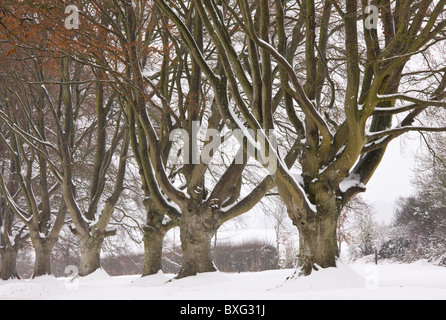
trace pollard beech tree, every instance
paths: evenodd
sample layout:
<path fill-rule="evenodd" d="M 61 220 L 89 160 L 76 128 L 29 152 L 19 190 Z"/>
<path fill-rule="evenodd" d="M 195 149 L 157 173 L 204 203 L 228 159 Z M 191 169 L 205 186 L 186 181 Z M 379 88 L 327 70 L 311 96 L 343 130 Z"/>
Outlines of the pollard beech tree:
<path fill-rule="evenodd" d="M 82 277 L 88 275 L 100 268 L 100 254 L 105 238 L 115 235 L 116 230 L 108 227 L 111 218 L 123 189 L 123 183 L 125 176 L 129 143 L 128 129 L 123 120 L 122 112 L 117 107 L 116 95 L 108 93 L 104 84 L 98 81 L 103 79 L 99 70 L 96 74 L 95 89 L 94 114 L 96 118 L 87 128 L 95 128 L 94 140 L 83 141 L 85 132 L 76 130 L 76 125 L 81 119 L 77 118 L 84 104 L 77 95 L 74 100 L 70 92 L 79 92 L 76 83 L 76 73 L 71 75 L 69 59 L 64 59 L 62 66 L 64 73 L 61 80 L 67 84 L 63 91 L 63 104 L 65 108 L 65 118 L 63 122 L 64 130 L 59 126 L 58 133 L 62 171 L 63 193 L 66 204 L 72 220 L 71 230 L 79 238 L 81 245 L 81 257 L 79 273 Z M 87 201 L 83 200 L 75 183 L 76 175 L 77 160 L 75 156 L 80 146 L 86 149 L 80 160 L 86 161 L 89 157 L 90 162 L 83 163 L 89 166 L 88 175 L 82 175 L 81 180 L 88 180 L 89 189 L 86 193 Z M 116 174 L 111 181 L 109 174 L 114 165 L 116 169 Z M 87 107 L 86 112 L 91 112 L 91 105 Z M 113 159 L 117 159 L 117 164 L 113 163 Z M 74 88 L 70 88 L 73 84 Z"/>
<path fill-rule="evenodd" d="M 70 38 L 65 40 L 72 45 L 70 53 L 76 60 L 95 68 L 99 66 L 106 77 L 113 80 L 112 85 L 117 96 L 122 102 L 122 109 L 125 113 L 128 130 L 127 135 L 133 152 L 132 157 L 138 166 L 142 190 L 145 197 L 143 203 L 146 213 L 146 221 L 143 227 L 144 261 L 142 276 L 148 276 L 158 273 L 162 267 L 162 254 L 164 238 L 168 231 L 177 225 L 174 219 L 166 219 L 165 210 L 156 205 L 147 180 L 147 174 L 152 174 L 146 139 L 141 129 L 141 124 L 132 107 L 133 101 L 133 89 L 136 93 L 139 89 L 134 86 L 128 59 L 128 51 L 131 45 L 138 45 L 129 43 L 128 33 L 137 31 L 125 29 L 128 25 L 124 12 L 124 2 L 97 1 L 93 3 L 86 3 L 79 7 L 82 20 L 82 25 L 74 41 Z M 156 15 L 152 15 L 147 3 L 138 2 L 139 25 L 134 27 L 139 28 L 138 39 L 144 42 L 139 44 L 144 51 L 139 52 L 142 67 L 154 61 L 151 55 L 156 54 L 157 50 L 152 44 L 159 38 L 155 31 L 155 27 L 158 23 Z M 155 120 L 159 125 L 158 119 L 163 119 L 165 115 L 150 107 L 149 112 L 156 115 Z M 165 166 L 171 144 L 165 144 L 163 157 Z"/>
<path fill-rule="evenodd" d="M 35 28 L 52 30 L 49 53 L 56 52 L 61 60 L 59 77 L 60 81 L 56 83 L 47 79 L 44 85 L 59 84 L 59 97 L 50 93 L 46 95 L 52 106 L 58 107 L 63 117 L 55 120 L 60 122 L 57 132 L 61 141 L 59 147 L 64 195 L 72 221 L 72 230 L 81 239 L 81 275 L 85 275 L 99 268 L 99 254 L 104 238 L 115 233 L 107 227 L 110 216 L 122 190 L 122 181 L 125 176 L 125 167 L 127 160 L 127 144 L 134 148 L 134 157 L 141 168 L 143 189 L 146 196 L 147 222 L 144 228 L 144 239 L 146 255 L 143 274 L 149 275 L 160 271 L 163 239 L 168 230 L 174 226 L 174 220 L 163 225 L 165 214 L 153 206 L 152 196 L 142 173 L 147 162 L 147 149 L 142 138 L 137 140 L 137 128 L 141 126 L 131 113 L 127 115 L 120 114 L 121 123 L 117 120 L 117 114 L 114 106 L 119 105 L 121 111 L 127 111 L 129 94 L 128 88 L 132 88 L 131 77 L 126 76 L 129 69 L 125 64 L 126 50 L 129 45 L 126 39 L 119 36 L 125 34 L 125 21 L 123 13 L 123 3 L 76 1 L 82 21 L 79 30 L 65 28 L 63 18 L 66 6 L 65 1 L 50 1 L 42 0 L 27 4 L 19 3 L 7 7 L 7 13 L 20 17 L 27 16 L 26 11 L 35 12 L 40 18 Z M 95 154 L 93 162 L 85 165 L 93 167 L 92 174 L 87 179 L 91 184 L 90 192 L 79 197 L 73 182 L 79 178 L 78 161 L 84 163 L 92 158 L 80 156 L 80 160 L 72 158 L 74 150 L 84 149 L 89 153 Z M 122 138 L 123 142 L 114 191 L 106 203 L 100 219 L 96 211 L 105 194 L 104 188 L 110 178 L 109 173 L 112 160 L 115 156 L 115 150 Z M 97 121 L 83 127 L 88 129 L 77 136 L 76 128 L 80 121 L 92 120 L 85 116 L 85 112 L 91 111 L 87 105 L 84 110 L 83 103 L 89 104 L 88 95 L 92 94 L 90 87 L 97 80 L 95 89 Z M 91 149 L 88 140 L 92 141 L 91 131 L 96 129 L 97 147 L 95 153 Z M 88 66 L 94 73 L 93 80 L 82 78 L 86 73 L 82 66 Z M 112 139 L 105 129 L 111 121 L 115 121 L 115 129 Z M 141 1 L 141 13 L 145 14 L 141 21 L 149 24 L 153 21 L 145 21 L 147 5 Z M 150 27 L 147 31 L 147 46 L 151 45 Z M 111 94 L 106 84 L 113 86 L 115 93 Z M 142 58 L 151 52 L 149 47 L 147 52 L 140 52 Z M 128 132 L 119 129 L 128 126 Z M 105 142 L 111 146 L 107 151 Z M 90 201 L 86 205 L 82 198 Z"/>
<path fill-rule="evenodd" d="M 206 86 L 202 79 L 202 72 L 195 60 L 187 56 L 175 37 L 167 28 L 167 24 L 160 14 L 163 30 L 160 37 L 164 49 L 159 79 L 156 85 L 142 73 L 141 67 L 143 58 L 140 54 L 145 48 L 136 45 L 144 42 L 139 39 L 137 13 L 129 2 L 123 5 L 125 20 L 125 35 L 129 44 L 126 48 L 125 55 L 133 87 L 125 86 L 128 104 L 128 114 L 137 121 L 136 131 L 132 136 L 135 153 L 141 156 L 139 160 L 143 174 L 143 181 L 150 193 L 150 200 L 155 208 L 166 215 L 180 227 L 183 256 L 182 266 L 177 278 L 182 278 L 200 273 L 216 271 L 211 255 L 211 240 L 220 226 L 234 215 L 230 210 L 224 214 L 221 209 L 225 206 L 230 206 L 238 199 L 240 190 L 238 182 L 246 166 L 246 162 L 239 164 L 234 161 L 214 185 L 205 183 L 207 171 L 211 170 L 208 164 L 187 159 L 180 169 L 184 180 L 183 189 L 174 185 L 165 169 L 165 164 L 169 157 L 171 132 L 176 129 L 182 129 L 191 140 L 185 145 L 191 148 L 194 140 L 199 138 L 193 132 L 195 122 L 205 131 L 222 129 L 222 121 L 212 104 L 214 100 L 206 98 L 204 89 Z M 186 8 L 188 23 L 198 42 L 199 48 L 204 48 L 203 29 L 198 16 L 192 14 L 194 8 Z M 154 115 L 147 112 L 149 107 L 160 109 L 162 122 L 154 126 L 151 119 Z M 174 40 L 176 61 L 170 63 L 170 55 L 167 49 Z M 186 86 L 182 83 L 181 77 L 186 77 Z M 188 153 L 192 158 L 194 150 Z M 211 141 L 218 144 L 220 141 Z M 174 95 L 169 93 L 175 91 Z M 204 144 L 209 145 L 210 141 Z"/>
<path fill-rule="evenodd" d="M 199 158 L 212 146 L 216 151 L 223 137 L 207 136 L 213 138 L 204 142 L 203 154 L 195 154 L 192 147 L 199 137 L 194 133 L 198 130 L 208 133 L 219 131 L 225 126 L 214 100 L 215 92 L 208 93 L 209 85 L 205 75 L 195 57 L 189 54 L 166 18 L 157 8 L 146 2 L 140 2 L 135 6 L 129 1 L 121 1 L 107 6 L 100 2 L 92 4 L 94 14 L 82 16 L 103 30 L 116 46 L 115 50 L 121 58 L 122 65 L 114 66 L 102 60 L 101 65 L 115 82 L 116 91 L 125 101 L 132 148 L 139 166 L 148 209 L 146 232 L 146 249 L 153 253 L 154 267 L 147 270 L 147 274 L 156 272 L 160 265 L 158 258 L 165 227 L 176 225 L 180 228 L 183 253 L 183 262 L 178 277 L 182 278 L 200 273 L 216 271 L 211 255 L 211 240 L 218 228 L 227 221 L 252 209 L 273 186 L 270 176 L 248 193 L 247 197 L 241 198 L 242 176 L 248 162 L 246 154 L 240 162 L 230 155 L 232 163 L 222 168 L 222 172 L 213 183 L 208 183 L 208 177 L 216 170 L 211 163 L 193 160 L 193 154 Z M 199 51 L 215 60 L 215 67 L 219 68 L 213 49 L 209 48 L 199 16 L 189 2 L 184 4 L 183 9 L 188 31 L 194 35 Z M 181 166 L 172 164 L 172 154 L 179 151 L 172 147 L 171 133 L 177 130 L 191 138 L 185 142 L 184 152 L 190 156 Z M 241 147 L 238 156 L 245 154 Z M 166 216 L 171 220 L 164 224 Z"/>
<path fill-rule="evenodd" d="M 26 52 L 24 48 L 19 48 L 9 41 L 15 36 L 11 33 L 15 25 L 4 22 L 1 32 L 5 40 L 1 50 L 4 55 L 1 62 L 0 73 L 0 100 L 3 107 L 0 111 L 0 120 L 3 127 L 7 129 L 6 134 L 0 133 L 0 138 L 3 144 L 7 147 L 4 155 L 10 164 L 7 173 L 3 170 L 0 174 L 0 192 L 5 202 L 7 221 L 5 227 L 12 222 L 12 213 L 26 228 L 35 251 L 35 258 L 33 278 L 51 274 L 50 259 L 52 250 L 57 241 L 60 231 L 65 224 L 66 208 L 61 201 L 61 194 L 60 181 L 51 170 L 48 163 L 55 155 L 47 136 L 51 130 L 47 122 L 48 110 L 45 106 L 44 93 L 41 87 L 29 83 L 39 80 L 43 73 L 43 61 Z M 17 239 L 11 246 L 17 249 L 22 245 L 23 241 Z M 40 141 L 49 141 L 44 144 Z M 9 50 L 9 54 L 4 53 Z"/>
<path fill-rule="evenodd" d="M 296 143 L 293 147 L 299 153 L 296 166 L 301 173 L 297 176 L 289 170 L 282 160 L 280 153 L 270 148 L 277 156 L 277 169 L 272 176 L 287 207 L 289 215 L 298 229 L 300 239 L 299 274 L 306 275 L 319 268 L 335 267 L 339 252 L 336 239 L 336 229 L 342 208 L 357 194 L 366 191 L 366 186 L 380 164 L 389 143 L 408 131 L 431 132 L 445 131 L 445 127 L 430 127 L 414 124 L 428 108 L 445 108 L 446 71 L 428 69 L 415 60 L 429 52 L 444 51 L 446 21 L 445 16 L 446 1 L 366 1 L 348 0 L 342 5 L 335 0 L 319 1 L 304 0 L 291 3 L 283 0 L 270 1 L 228 0 L 191 1 L 217 52 L 224 74 L 217 74 L 212 64 L 202 52 L 199 42 L 186 25 L 179 5 L 173 1 L 155 0 L 156 4 L 175 25 L 188 51 L 213 87 L 218 111 L 229 127 L 242 129 L 244 123 L 250 128 L 259 132 L 274 127 L 274 114 L 285 112 L 296 135 Z M 378 21 L 384 30 L 367 29 L 365 24 L 366 8 L 372 4 L 377 5 L 381 14 Z M 420 82 L 415 90 L 403 87 L 407 76 L 422 73 L 427 81 Z M 237 20 L 236 33 L 230 33 L 227 27 L 227 20 Z M 294 48 L 303 28 L 303 36 L 299 52 Z M 274 98 L 281 98 L 277 107 Z M 244 120 L 239 120 L 235 114 L 240 114 Z M 246 57 L 246 64 L 239 57 Z"/>
<path fill-rule="evenodd" d="M 20 224 L 16 218 L 13 211 L 9 207 L 7 202 L 0 191 L 0 255 L 1 259 L 0 274 L 0 279 L 4 280 L 15 279 L 21 279 L 21 278 L 17 271 L 17 256 L 19 251 L 23 246 L 25 242 L 29 239 L 29 233 L 26 229 L 26 225 Z M 6 184 L 8 186 L 8 190 L 15 191 L 19 189 L 17 181 L 12 174 L 7 174 L 14 172 L 14 162 L 7 158 L 7 147 L 2 143 L 0 143 L 0 149 L 3 155 L 3 159 L 1 161 L 1 174 L 3 177 L 8 176 Z M 1 135 L 5 135 L 2 131 Z"/>
<path fill-rule="evenodd" d="M 8 100 L 5 111 L 0 111 L 0 120 L 10 128 L 9 139 L 2 135 L 0 137 L 7 146 L 11 164 L 8 174 L 10 183 L 6 182 L 5 174 L 0 172 L 0 189 L 8 208 L 27 228 L 35 253 L 33 278 L 51 274 L 50 259 L 52 250 L 57 241 L 60 232 L 65 224 L 66 208 L 61 197 L 60 181 L 51 174 L 48 164 L 47 158 L 53 150 L 49 151 L 49 146 L 30 140 L 34 133 L 39 139 L 46 140 L 45 115 L 46 108 L 42 105 L 43 101 L 35 98 L 40 95 L 27 90 L 32 90 L 25 85 L 21 86 L 19 81 L 8 79 L 8 85 L 17 84 L 15 91 L 12 93 L 13 97 Z M 13 105 L 21 105 L 20 109 L 13 107 Z"/>
<path fill-rule="evenodd" d="M 20 279 L 16 266 L 17 256 L 21 245 L 17 240 L 17 235 L 13 238 L 14 224 L 15 218 L 14 213 L 10 210 L 4 197 L 0 194 L 0 254 L 1 262 L 0 271 L 0 279 L 4 280 L 15 279 Z M 10 161 L 7 156 L 7 146 L 2 142 L 0 142 L 0 151 L 3 156 L 1 160 L 1 165 L 0 169 L 3 176 L 7 175 L 8 169 L 13 169 L 13 162 Z M 17 190 L 18 188 L 16 179 L 15 179 L 10 175 L 7 183 L 10 188 Z M 0 127 L 0 134 L 4 136 L 8 134 L 4 127 L 7 127 L 2 124 Z M 3 107 L 4 103 L 0 101 L 0 105 Z M 26 232 L 25 234 L 30 234 Z"/>
<path fill-rule="evenodd" d="M 79 274 L 84 277 L 100 268 L 100 253 L 104 239 L 116 233 L 108 225 L 118 200 L 123 190 L 123 181 L 125 176 L 129 143 L 128 133 L 117 95 L 112 92 L 107 84 L 108 80 L 101 69 L 79 63 L 70 58 L 65 51 L 71 52 L 76 48 L 72 48 L 74 34 L 65 28 L 62 19 L 64 9 L 63 2 L 41 2 L 29 3 L 11 3 L 6 9 L 10 22 L 5 28 L 12 34 L 8 39 L 13 47 L 12 53 L 33 50 L 51 62 L 41 66 L 42 72 L 36 72 L 40 77 L 32 79 L 32 84 L 39 88 L 39 100 L 46 109 L 48 120 L 45 124 L 45 131 L 50 127 L 51 140 L 45 138 L 39 130 L 35 130 L 21 138 L 26 138 L 38 145 L 34 149 L 38 155 L 46 156 L 45 160 L 62 187 L 62 194 L 71 219 L 70 228 L 80 241 L 81 260 Z M 57 155 L 57 159 L 50 159 L 42 149 L 49 148 Z M 92 58 L 99 59 L 102 52 L 91 52 Z M 27 28 L 15 28 L 14 22 L 19 25 L 25 23 Z M 31 61 L 37 59 L 37 53 L 26 58 Z M 32 124 L 37 128 L 37 122 Z"/>
<path fill-rule="evenodd" d="M 46 158 L 49 167 L 62 187 L 63 198 L 71 219 L 70 228 L 80 241 L 81 260 L 79 274 L 84 277 L 100 268 L 100 253 L 104 239 L 115 234 L 115 230 L 108 227 L 110 220 L 123 189 L 130 140 L 119 99 L 110 89 L 106 75 L 102 69 L 74 61 L 69 54 L 76 50 L 75 31 L 66 30 L 63 20 L 65 5 L 63 1 L 41 1 L 30 3 L 12 3 L 5 7 L 8 24 L 2 21 L 5 28 L 11 35 L 6 39 L 13 47 L 12 53 L 34 50 L 26 59 L 31 61 L 43 56 L 51 63 L 41 65 L 41 72 L 36 72 L 39 76 L 30 83 L 39 87 L 39 100 L 46 109 L 48 120 L 45 124 L 45 130 L 51 129 L 46 139 L 38 129 L 20 137 L 30 140 L 38 146 L 34 148 L 35 153 Z M 98 50 L 89 52 L 94 60 L 100 60 L 104 54 Z M 57 155 L 57 159 L 50 159 L 43 149 L 51 149 Z M 20 24 L 26 24 L 26 28 L 20 28 Z M 38 122 L 32 124 L 37 127 Z"/>

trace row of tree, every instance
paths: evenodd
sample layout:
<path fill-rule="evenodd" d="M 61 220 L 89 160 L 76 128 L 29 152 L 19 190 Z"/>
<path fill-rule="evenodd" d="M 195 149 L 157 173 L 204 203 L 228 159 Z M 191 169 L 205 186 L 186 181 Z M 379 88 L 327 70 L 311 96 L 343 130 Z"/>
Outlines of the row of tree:
<path fill-rule="evenodd" d="M 445 0 L 395 1 L 346 0 L 343 4 L 333 0 L 260 1 L 242 0 L 178 1 L 163 0 L 71 1 L 79 11 L 80 29 L 65 28 L 64 18 L 68 2 L 61 0 L 16 1 L 1 2 L 0 17 L 1 52 L 0 82 L 2 170 L 0 174 L 3 278 L 11 277 L 16 253 L 25 240 L 30 239 L 36 252 L 34 277 L 50 273 L 49 256 L 66 222 L 80 243 L 80 275 L 88 275 L 100 267 L 100 253 L 105 239 L 118 233 L 110 224 L 114 214 L 128 215 L 125 210 L 117 214 L 120 199 L 129 204 L 133 194 L 142 195 L 145 212 L 144 234 L 145 256 L 143 276 L 160 271 L 163 239 L 172 227 L 180 227 L 183 256 L 178 278 L 216 270 L 211 253 L 211 239 L 223 224 L 251 210 L 268 195 L 279 194 L 299 234 L 300 251 L 298 257 L 300 274 L 307 275 L 319 267 L 334 267 L 339 254 L 337 231 L 342 211 L 357 194 L 361 193 L 379 165 L 389 143 L 406 132 L 439 132 L 445 127 L 413 124 L 445 106 L 446 73 L 443 56 L 434 56 L 435 52 L 444 52 L 446 36 Z M 370 28 L 365 22 L 371 4 L 379 7 L 382 30 Z M 181 144 L 172 139 L 172 133 L 180 131 L 191 139 Z M 180 165 L 174 160 L 182 153 L 185 161 Z M 195 161 L 209 154 L 213 161 Z M 274 128 L 276 135 L 266 134 Z M 196 156 L 197 147 L 204 152 Z"/>

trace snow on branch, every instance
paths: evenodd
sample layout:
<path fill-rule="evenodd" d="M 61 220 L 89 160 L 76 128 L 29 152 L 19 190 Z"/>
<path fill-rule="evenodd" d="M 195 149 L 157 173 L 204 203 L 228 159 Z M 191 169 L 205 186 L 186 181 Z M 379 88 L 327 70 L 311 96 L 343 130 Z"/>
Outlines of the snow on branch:
<path fill-rule="evenodd" d="M 400 93 L 399 93 L 394 94 L 382 95 L 377 95 L 378 101 L 392 101 L 399 100 L 408 101 L 413 103 L 417 105 L 424 106 L 446 107 L 446 101 L 432 100 L 424 100 L 419 98 L 404 94 Z M 386 108 L 376 108 L 382 111 L 388 111 L 388 109 Z M 402 107 L 398 108 L 394 108 L 397 110 L 401 108 L 408 108 L 406 107 Z"/>
<path fill-rule="evenodd" d="M 381 139 L 392 135 L 400 135 L 409 132 L 413 131 L 422 132 L 446 132 L 446 127 L 433 127 L 411 126 L 400 126 L 395 128 L 377 132 L 375 132 L 367 136 L 367 141 L 372 141 L 377 139 Z"/>
<path fill-rule="evenodd" d="M 13 121 L 9 119 L 9 118 L 4 112 L 0 110 L 0 119 L 14 132 L 22 137 L 29 145 L 33 147 L 35 145 L 30 140 L 34 141 L 39 144 L 54 150 L 56 150 L 56 148 L 51 144 L 47 142 L 33 136 L 26 132 L 15 124 Z"/>
<path fill-rule="evenodd" d="M 28 216 L 27 212 L 19 207 L 10 194 L 9 191 L 6 186 L 4 180 L 3 175 L 4 174 L 0 173 L 0 188 L 9 206 L 13 211 L 25 224 L 29 224 L 33 218 Z"/>
<path fill-rule="evenodd" d="M 342 193 L 345 193 L 349 191 L 350 189 L 355 188 L 366 189 L 366 187 L 361 181 L 361 176 L 358 174 L 353 174 L 351 175 L 345 179 L 339 184 L 339 188 Z"/>

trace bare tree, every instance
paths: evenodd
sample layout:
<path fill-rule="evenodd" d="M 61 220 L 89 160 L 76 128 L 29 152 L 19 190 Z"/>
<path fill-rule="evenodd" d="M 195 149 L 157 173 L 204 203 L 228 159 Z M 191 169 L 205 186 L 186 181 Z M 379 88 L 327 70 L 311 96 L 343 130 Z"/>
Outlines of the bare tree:
<path fill-rule="evenodd" d="M 0 196 L 0 252 L 1 260 L 0 279 L 5 280 L 21 278 L 17 270 L 17 256 L 24 243 L 29 239 L 29 233 L 25 225 L 21 224 L 16 217 L 3 196 Z M 13 166 L 14 162 L 4 161 L 8 159 L 2 159 L 1 169 L 2 171 L 1 175 L 10 177 L 7 182 L 8 190 L 18 190 L 17 180 L 10 175 L 6 174 L 6 166 Z M 2 144 L 0 144 L 3 148 L 2 152 L 3 156 L 7 154 L 6 147 Z"/>
<path fill-rule="evenodd" d="M 57 16 L 58 11 L 62 17 L 65 8 L 62 2 L 50 4 L 49 3 L 11 3 L 6 9 L 9 15 L 5 29 L 10 33 L 9 40 L 12 52 L 23 54 L 22 59 L 36 65 L 21 77 L 21 81 L 33 87 L 37 105 L 24 109 L 27 130 L 16 128 L 17 121 L 14 117 L 3 114 L 3 119 L 17 136 L 17 150 L 22 157 L 27 164 L 28 175 L 31 180 L 34 160 L 39 164 L 41 182 L 49 171 L 56 182 L 55 189 L 60 188 L 64 201 L 60 204 L 61 212 L 58 216 L 57 225 L 63 225 L 63 211 L 68 210 L 71 218 L 70 229 L 80 240 L 81 259 L 79 272 L 81 276 L 87 275 L 100 268 L 100 253 L 104 239 L 115 234 L 115 230 L 108 228 L 110 220 L 123 189 L 130 140 L 120 101 L 107 84 L 107 77 L 101 69 L 76 62 L 64 52 L 72 44 L 73 36 Z M 39 231 L 44 234 L 48 231 L 45 221 L 49 221 L 48 214 L 51 191 L 41 194 L 41 208 L 32 197 L 28 180 L 27 193 L 23 190 L 28 205 L 35 209 L 31 214 L 36 215 L 34 211 L 39 210 L 46 214 L 46 220 L 39 225 Z M 100 60 L 102 52 L 90 52 L 93 59 Z M 25 142 L 30 149 L 27 153 L 21 150 Z M 28 220 L 28 216 L 24 216 L 24 221 Z M 53 184 L 48 183 L 50 189 Z"/>
<path fill-rule="evenodd" d="M 76 119 L 73 111 L 82 106 L 74 104 L 70 93 L 71 89 L 66 88 L 64 101 L 65 109 L 65 130 L 59 132 L 59 140 L 61 156 L 61 164 L 63 172 L 63 195 L 73 223 L 71 230 L 81 240 L 81 259 L 79 272 L 82 277 L 100 269 L 100 252 L 105 238 L 115 235 L 115 230 L 108 228 L 109 223 L 123 189 L 123 183 L 125 175 L 129 140 L 127 126 L 123 125 L 121 112 L 115 110 L 115 95 L 109 95 L 107 101 L 105 85 L 97 82 L 95 90 L 96 101 L 95 106 L 97 123 L 93 125 L 96 129 L 96 140 L 94 145 L 90 140 L 86 146 L 87 155 L 92 154 L 95 162 L 90 163 L 90 176 L 85 177 L 89 182 L 90 188 L 87 193 L 88 201 L 84 202 L 86 210 L 81 209 L 82 200 L 74 182 L 76 171 L 76 161 L 73 150 L 78 148 L 73 137 L 83 138 L 83 133 L 75 131 L 76 125 Z M 118 160 L 114 182 L 108 179 L 109 172 L 113 165 L 112 160 L 118 152 Z M 64 62 L 65 73 L 63 77 L 68 84 L 73 80 L 69 72 L 69 64 Z"/>
<path fill-rule="evenodd" d="M 207 132 L 224 129 L 224 125 L 215 103 L 215 93 L 210 91 L 211 87 L 195 57 L 187 53 L 178 35 L 158 9 L 145 2 L 134 6 L 125 0 L 112 5 L 99 2 L 91 5 L 101 18 L 100 28 L 106 31 L 122 59 L 123 66 L 110 64 L 106 59 L 100 63 L 115 82 L 116 92 L 125 99 L 132 149 L 140 170 L 144 192 L 146 196 L 147 220 L 144 236 L 148 259 L 153 262 L 145 274 L 156 273 L 159 269 L 162 238 L 169 229 L 176 225 L 180 226 L 183 252 L 183 262 L 179 277 L 186 277 L 197 273 L 215 271 L 211 255 L 211 240 L 218 228 L 227 221 L 250 210 L 272 186 L 272 178 L 255 188 L 251 195 L 239 201 L 242 184 L 242 174 L 246 167 L 247 156 L 239 164 L 234 157 L 215 178 L 213 183 L 206 183 L 207 177 L 216 172 L 207 163 L 194 161 L 192 147 L 198 138 L 194 132 L 197 128 Z M 183 8 L 188 30 L 194 34 L 197 44 L 209 57 L 216 58 L 213 48 L 207 47 L 209 42 L 204 35 L 204 28 L 193 6 L 186 2 Z M 171 132 L 180 130 L 190 137 L 182 151 L 190 156 L 181 166 L 172 163 L 171 154 L 181 151 L 173 147 Z M 221 144 L 220 137 L 211 141 L 204 141 L 204 148 Z M 84 17 L 92 23 L 97 23 L 96 14 Z M 243 148 L 237 153 L 243 155 Z M 200 153 L 197 158 L 202 158 Z"/>
<path fill-rule="evenodd" d="M 50 261 L 51 252 L 65 223 L 66 208 L 61 201 L 60 182 L 50 171 L 47 159 L 52 151 L 47 145 L 39 144 L 36 140 L 46 141 L 47 131 L 45 108 L 42 89 L 32 85 L 28 85 L 26 81 L 33 81 L 42 74 L 38 59 L 34 59 L 28 64 L 7 64 L 5 60 L 1 68 L 2 74 L 0 95 L 5 103 L 5 109 L 0 111 L 0 118 L 2 122 L 9 130 L 7 135 L 0 135 L 1 139 L 8 149 L 6 154 L 10 155 L 10 167 L 8 174 L 10 183 L 7 183 L 4 172 L 0 173 L 0 186 L 1 192 L 8 208 L 27 228 L 36 254 L 33 277 L 51 274 Z M 30 78 L 19 78 L 18 73 L 25 74 L 31 69 Z M 26 55 L 15 54 L 10 61 L 26 57 Z"/>

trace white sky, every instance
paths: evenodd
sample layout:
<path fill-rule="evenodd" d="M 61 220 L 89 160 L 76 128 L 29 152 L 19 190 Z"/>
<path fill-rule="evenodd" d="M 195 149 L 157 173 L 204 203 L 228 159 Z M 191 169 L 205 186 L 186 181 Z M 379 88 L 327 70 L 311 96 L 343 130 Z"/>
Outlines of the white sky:
<path fill-rule="evenodd" d="M 411 182 L 414 176 L 415 162 L 415 155 L 420 145 L 418 135 L 412 135 L 403 137 L 392 142 L 389 146 L 383 161 L 368 185 L 366 193 L 362 196 L 371 203 L 375 208 L 377 212 L 376 216 L 377 220 L 385 222 L 390 222 L 393 216 L 395 200 L 403 196 L 410 196 L 413 192 L 413 188 Z"/>

